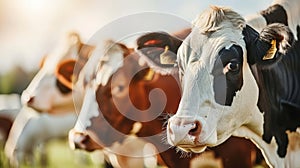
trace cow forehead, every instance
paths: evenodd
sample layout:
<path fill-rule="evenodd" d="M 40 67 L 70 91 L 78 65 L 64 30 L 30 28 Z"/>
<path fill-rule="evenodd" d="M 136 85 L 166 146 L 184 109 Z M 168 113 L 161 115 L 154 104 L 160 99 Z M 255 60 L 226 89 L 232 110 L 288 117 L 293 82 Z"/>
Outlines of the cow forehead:
<path fill-rule="evenodd" d="M 184 72 L 186 67 L 196 65 L 191 63 L 199 61 L 208 69 L 205 70 L 211 71 L 216 60 L 217 60 L 220 50 L 224 48 L 228 49 L 234 44 L 241 46 L 244 53 L 245 49 L 245 42 L 243 39 L 242 31 L 237 29 L 231 29 L 226 27 L 208 35 L 201 34 L 197 28 L 193 28 L 191 35 L 184 41 L 182 46 L 178 49 L 178 62 L 180 70 Z"/>
<path fill-rule="evenodd" d="M 97 47 L 94 51 L 89 59 L 81 71 L 79 75 L 78 83 L 79 85 L 81 84 L 86 85 L 83 83 L 94 83 L 95 81 L 95 84 L 105 86 L 107 83 L 109 79 L 117 70 L 123 66 L 124 56 L 125 52 L 122 48 L 120 44 L 115 42 L 111 40 L 107 40 L 102 45 Z"/>
<path fill-rule="evenodd" d="M 117 51 L 112 53 L 109 53 L 109 56 L 104 56 L 102 61 L 101 59 L 100 62 L 100 63 L 97 69 L 98 69 L 96 73 L 97 73 L 96 78 L 96 83 L 101 85 L 104 86 L 106 85 L 109 79 L 117 70 L 123 66 L 123 54 L 124 54 L 122 50 L 121 51 Z M 108 57 L 110 58 L 105 58 Z"/>

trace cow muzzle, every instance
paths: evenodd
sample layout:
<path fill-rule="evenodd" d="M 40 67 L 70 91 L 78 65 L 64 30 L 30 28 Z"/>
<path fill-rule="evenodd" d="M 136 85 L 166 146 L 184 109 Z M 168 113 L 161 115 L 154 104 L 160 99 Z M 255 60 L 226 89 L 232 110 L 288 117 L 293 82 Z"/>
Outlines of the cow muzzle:
<path fill-rule="evenodd" d="M 83 132 L 78 132 L 73 129 L 69 131 L 69 145 L 71 149 L 80 149 L 88 151 L 100 150 L 104 148 L 103 147 L 93 140 L 87 133 Z"/>
<path fill-rule="evenodd" d="M 193 144 L 195 141 L 190 142 L 186 142 L 186 139 L 192 139 L 197 140 L 197 138 L 200 134 L 201 132 L 202 126 L 198 120 L 190 120 L 190 121 L 185 119 L 175 118 L 174 117 L 169 120 L 167 130 L 168 140 L 170 144 L 176 146 L 181 144 L 182 143 L 189 143 Z"/>
<path fill-rule="evenodd" d="M 167 139 L 169 144 L 173 146 L 176 146 L 185 151 L 189 152 L 191 151 L 199 153 L 205 150 L 206 146 L 200 142 L 199 138 L 203 128 L 201 122 L 198 120 L 182 118 L 179 118 L 174 116 L 168 121 L 167 132 Z"/>

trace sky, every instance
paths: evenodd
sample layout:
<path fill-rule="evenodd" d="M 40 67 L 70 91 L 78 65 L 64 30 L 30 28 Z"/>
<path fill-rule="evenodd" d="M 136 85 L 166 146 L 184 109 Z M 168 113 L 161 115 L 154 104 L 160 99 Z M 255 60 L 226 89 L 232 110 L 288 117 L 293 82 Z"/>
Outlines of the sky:
<path fill-rule="evenodd" d="M 50 53 L 54 50 L 65 35 L 70 31 L 74 31 L 78 32 L 84 41 L 88 41 L 97 31 L 106 25 L 122 17 L 134 14 L 138 14 L 144 12 L 155 12 L 173 15 L 190 22 L 205 9 L 211 5 L 227 6 L 244 16 L 251 14 L 257 13 L 271 4 L 272 0 L 180 0 L 125 0 L 110 0 L 106 1 L 100 0 L 8 0 L 0 0 L 0 74 L 9 70 L 18 64 L 27 70 L 33 70 L 38 68 L 39 63 L 43 56 Z"/>

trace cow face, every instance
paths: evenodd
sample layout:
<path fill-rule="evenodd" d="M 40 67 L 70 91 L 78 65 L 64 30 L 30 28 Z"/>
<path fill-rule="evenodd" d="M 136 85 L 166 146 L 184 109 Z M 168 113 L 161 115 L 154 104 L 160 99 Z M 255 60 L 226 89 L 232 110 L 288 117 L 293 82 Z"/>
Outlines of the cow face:
<path fill-rule="evenodd" d="M 83 80 L 84 86 L 86 91 L 82 106 L 81 111 L 73 132 L 80 132 L 85 134 L 85 139 L 91 139 L 90 136 L 100 144 L 105 144 L 110 143 L 108 146 L 113 142 L 106 142 L 110 140 L 111 134 L 118 132 L 111 127 L 108 121 L 112 121 L 112 124 L 116 124 L 122 120 L 123 115 L 119 113 L 114 104 L 114 102 L 112 99 L 112 93 L 118 99 L 124 100 L 124 95 L 128 94 L 128 80 L 122 70 L 124 56 L 129 54 L 130 50 L 125 46 L 119 43 L 115 44 L 115 43 L 111 41 L 107 41 L 107 47 L 110 47 L 101 59 L 94 75 L 84 74 Z M 112 82 L 111 77 L 115 72 L 118 80 Z M 107 120 L 104 117 L 104 115 L 100 109 L 107 113 Z M 75 136 L 70 133 L 70 134 L 71 139 Z M 79 144 L 83 142 L 73 142 L 76 144 Z M 92 76 L 91 78 L 87 78 L 86 76 Z M 124 105 L 122 108 L 126 108 Z M 109 131 L 105 131 L 109 128 Z M 126 128 L 130 130 L 132 128 Z M 87 131 L 89 132 L 87 135 Z"/>
<path fill-rule="evenodd" d="M 175 145 L 186 151 L 201 152 L 208 146 L 214 146 L 222 143 L 242 127 L 246 127 L 259 135 L 262 135 L 262 119 L 257 109 L 258 93 L 258 87 L 251 71 L 250 65 L 257 63 L 261 64 L 270 61 L 272 62 L 280 56 L 280 53 L 268 50 L 274 48 L 280 50 L 282 54 L 291 43 L 291 34 L 284 25 L 272 25 L 264 29 L 260 35 L 248 26 L 246 26 L 243 18 L 232 10 L 226 8 L 212 7 L 198 17 L 195 22 L 192 32 L 179 49 L 178 54 L 178 65 L 180 69 L 180 76 L 182 81 L 183 91 L 182 98 L 177 113 L 169 119 L 167 131 L 168 141 L 171 145 Z M 272 41 L 277 44 L 272 46 Z"/>
<path fill-rule="evenodd" d="M 79 73 L 90 53 L 93 49 L 93 46 L 86 45 L 81 43 L 79 35 L 75 33 L 71 33 L 68 37 L 65 44 L 63 44 L 63 51 L 54 52 L 56 55 L 51 56 L 51 55 L 43 59 L 42 65 L 39 71 L 27 88 L 23 91 L 22 98 L 23 103 L 41 112 L 54 113 L 61 113 L 73 111 L 73 104 L 72 91 L 73 81 Z"/>
<path fill-rule="evenodd" d="M 133 52 L 125 46 L 118 43 L 114 44 L 105 56 L 101 59 L 94 79 L 88 82 L 86 95 L 84 101 L 83 107 L 80 113 L 79 118 L 74 129 L 78 131 L 88 132 L 88 136 L 104 146 L 109 146 L 114 142 L 123 140 L 130 133 L 138 133 L 139 136 L 153 136 L 161 133 L 163 123 L 161 119 L 157 119 L 163 111 L 175 112 L 178 106 L 180 95 L 180 90 L 176 79 L 172 75 L 162 76 L 152 70 L 145 64 L 146 60 L 141 60 L 140 56 Z M 142 128 L 138 131 L 133 127 L 138 122 L 143 124 Z M 151 125 L 152 122 L 152 129 L 144 127 L 144 125 Z"/>

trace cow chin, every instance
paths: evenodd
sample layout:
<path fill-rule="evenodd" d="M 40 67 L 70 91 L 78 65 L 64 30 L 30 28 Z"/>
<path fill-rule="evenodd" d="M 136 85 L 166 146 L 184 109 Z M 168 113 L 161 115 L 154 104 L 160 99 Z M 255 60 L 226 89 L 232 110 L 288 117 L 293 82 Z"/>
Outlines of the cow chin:
<path fill-rule="evenodd" d="M 187 152 L 200 153 L 204 152 L 207 147 L 208 146 L 182 146 L 184 145 L 180 146 L 182 145 L 178 146 L 179 149 L 185 152 Z"/>
<path fill-rule="evenodd" d="M 222 135 L 217 136 L 216 133 L 217 132 L 215 132 L 206 137 L 207 138 L 201 137 L 203 138 L 198 137 L 198 140 L 195 142 L 188 144 L 178 144 L 177 147 L 181 150 L 185 152 L 201 153 L 204 152 L 207 147 L 213 147 L 217 146 L 221 144 L 229 138 L 230 138 L 230 135 Z M 220 138 L 222 139 L 219 139 Z M 185 140 L 186 142 L 186 139 Z"/>

